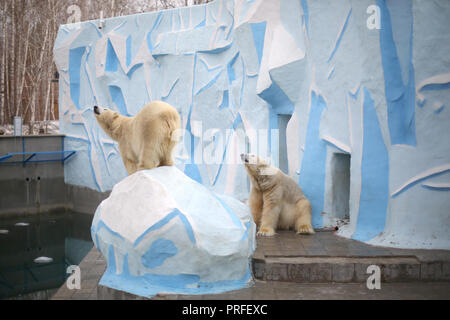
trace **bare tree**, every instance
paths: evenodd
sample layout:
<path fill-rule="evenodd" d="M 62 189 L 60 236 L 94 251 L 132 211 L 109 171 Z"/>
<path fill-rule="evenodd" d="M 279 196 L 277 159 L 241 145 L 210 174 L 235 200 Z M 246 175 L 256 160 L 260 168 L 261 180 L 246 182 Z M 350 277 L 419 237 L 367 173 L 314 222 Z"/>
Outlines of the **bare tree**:
<path fill-rule="evenodd" d="M 2 19 L 2 35 L 3 39 L 2 44 L 2 53 L 0 81 L 1 83 L 0 110 L 0 124 L 5 124 L 6 103 L 6 91 L 5 93 L 6 87 L 5 83 L 6 77 L 6 60 L 7 62 L 6 55 L 7 41 L 6 32 L 6 16 L 7 2 L 5 2 L 3 10 L 0 14 Z"/>
<path fill-rule="evenodd" d="M 0 50 L 0 125 L 13 123 L 13 116 L 20 116 L 24 119 L 24 123 L 33 127 L 36 121 L 58 120 L 58 86 L 55 80 L 56 68 L 53 62 L 53 48 L 59 26 L 68 23 L 69 14 L 66 9 L 71 5 L 77 5 L 81 10 L 81 21 L 98 19 L 101 11 L 105 18 L 184 6 L 210 2 L 210 0 L 59 0 L 3 0 L 0 5 Z"/>

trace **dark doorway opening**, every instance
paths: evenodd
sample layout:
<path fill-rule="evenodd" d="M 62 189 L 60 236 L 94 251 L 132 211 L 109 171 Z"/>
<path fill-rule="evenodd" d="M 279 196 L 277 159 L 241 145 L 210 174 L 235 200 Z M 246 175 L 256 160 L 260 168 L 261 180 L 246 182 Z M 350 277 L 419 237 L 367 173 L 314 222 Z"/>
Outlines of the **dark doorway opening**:
<path fill-rule="evenodd" d="M 334 153 L 331 164 L 332 172 L 331 171 L 332 179 L 332 216 L 338 219 L 349 219 L 349 209 L 350 187 L 350 172 L 351 156 L 348 154 L 338 153 Z"/>
<path fill-rule="evenodd" d="M 287 152 L 286 133 L 287 125 L 290 119 L 291 119 L 291 115 L 289 114 L 279 114 L 278 117 L 279 139 L 279 168 L 283 173 L 288 174 L 288 157 Z"/>

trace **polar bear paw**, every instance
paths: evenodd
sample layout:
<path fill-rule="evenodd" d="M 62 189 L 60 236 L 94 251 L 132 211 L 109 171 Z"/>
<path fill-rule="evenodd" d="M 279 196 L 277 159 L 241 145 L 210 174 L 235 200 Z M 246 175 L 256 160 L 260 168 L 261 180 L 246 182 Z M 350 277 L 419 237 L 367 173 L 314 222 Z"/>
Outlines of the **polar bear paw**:
<path fill-rule="evenodd" d="M 300 225 L 297 231 L 297 234 L 315 234 L 315 232 L 311 225 L 305 224 L 304 225 Z"/>
<path fill-rule="evenodd" d="M 272 228 L 268 228 L 262 227 L 257 233 L 257 235 L 262 236 L 271 236 L 275 235 L 275 230 Z"/>

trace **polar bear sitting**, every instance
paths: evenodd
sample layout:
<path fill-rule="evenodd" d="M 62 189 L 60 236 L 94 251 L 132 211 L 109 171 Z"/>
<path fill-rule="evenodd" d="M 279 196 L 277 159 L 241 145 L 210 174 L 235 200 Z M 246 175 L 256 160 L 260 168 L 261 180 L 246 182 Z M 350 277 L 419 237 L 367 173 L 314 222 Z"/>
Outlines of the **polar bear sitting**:
<path fill-rule="evenodd" d="M 269 236 L 274 235 L 277 228 L 282 229 L 287 229 L 294 228 L 298 234 L 314 234 L 311 222 L 311 204 L 295 181 L 275 167 L 270 165 L 266 162 L 257 156 L 252 154 L 241 154 L 241 158 L 244 164 L 252 185 L 249 198 L 249 204 L 254 221 L 259 228 L 258 235 Z"/>
<path fill-rule="evenodd" d="M 94 111 L 96 118 L 104 132 L 119 144 L 119 150 L 123 160 L 126 169 L 129 175 L 139 170 L 146 169 L 150 169 L 161 166 L 169 166 L 173 165 L 172 151 L 177 142 L 177 137 L 176 130 L 180 129 L 180 116 L 176 109 L 167 103 L 160 101 L 153 101 L 145 106 L 133 117 L 129 117 L 123 116 L 111 110 L 95 106 Z"/>

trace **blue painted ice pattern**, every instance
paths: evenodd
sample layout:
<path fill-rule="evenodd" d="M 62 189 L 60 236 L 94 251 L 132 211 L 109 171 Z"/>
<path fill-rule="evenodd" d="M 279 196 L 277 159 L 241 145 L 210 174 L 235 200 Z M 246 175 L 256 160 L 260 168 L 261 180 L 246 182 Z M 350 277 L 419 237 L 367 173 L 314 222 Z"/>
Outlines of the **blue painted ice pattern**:
<path fill-rule="evenodd" d="M 311 104 L 308 124 L 306 138 L 306 146 L 303 158 L 299 179 L 299 183 L 306 197 L 311 201 L 312 207 L 312 219 L 313 227 L 323 227 L 321 214 L 323 210 L 324 200 L 325 176 L 325 166 L 327 150 L 326 143 L 319 138 L 319 132 L 320 122 L 322 114 L 326 108 L 326 104 L 322 96 L 318 95 L 315 92 L 311 92 Z"/>
<path fill-rule="evenodd" d="M 82 46 L 84 47 L 80 47 L 73 49 L 71 49 L 69 55 L 69 65 L 70 85 L 70 89 L 72 100 L 75 105 L 77 109 L 81 109 L 79 102 L 80 96 L 80 77 L 82 57 L 86 50 L 86 47 Z"/>
<path fill-rule="evenodd" d="M 110 95 L 113 102 L 119 111 L 120 114 L 129 116 L 129 113 L 127 112 L 126 105 L 122 92 L 123 91 L 119 88 L 121 87 L 113 86 L 109 86 Z"/>
<path fill-rule="evenodd" d="M 367 88 L 364 88 L 363 120 L 364 132 L 364 142 L 362 160 L 362 183 L 360 203 L 357 226 L 352 238 L 363 241 L 368 241 L 384 230 L 389 196 L 389 186 L 388 182 L 389 170 L 389 163 L 387 150 L 383 140 L 373 100 Z"/>
<path fill-rule="evenodd" d="M 261 22 L 259 23 L 252 23 L 250 24 L 252 32 L 256 50 L 257 50 L 258 59 L 259 63 L 261 63 L 264 45 L 264 40 L 266 29 L 266 22 Z"/>
<path fill-rule="evenodd" d="M 352 11 L 352 9 L 351 7 L 346 17 L 344 24 L 343 24 L 339 33 L 334 47 L 327 61 L 328 62 L 330 62 L 333 58 L 339 48 L 341 41 L 344 35 L 347 28 Z"/>
<path fill-rule="evenodd" d="M 165 260 L 176 255 L 178 252 L 178 250 L 173 242 L 169 240 L 165 239 L 156 239 L 152 244 L 148 251 L 142 256 L 142 261 L 143 265 L 150 269 L 160 266 L 164 263 Z"/>
<path fill-rule="evenodd" d="M 415 125 L 415 92 L 414 69 L 412 61 L 413 22 L 411 4 L 402 11 L 409 15 L 410 25 L 410 34 L 408 35 L 411 45 L 408 64 L 408 83 L 404 84 L 402 77 L 402 72 L 395 42 L 393 36 L 393 30 L 390 13 L 385 0 L 377 0 L 377 5 L 380 7 L 381 13 L 380 45 L 385 84 L 386 100 L 388 112 L 388 121 L 392 144 L 404 144 L 416 146 Z"/>
<path fill-rule="evenodd" d="M 107 45 L 107 53 L 106 60 L 105 71 L 111 72 L 115 72 L 118 71 L 119 61 L 113 46 L 112 45 L 111 40 L 108 40 Z"/>

